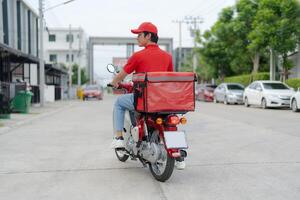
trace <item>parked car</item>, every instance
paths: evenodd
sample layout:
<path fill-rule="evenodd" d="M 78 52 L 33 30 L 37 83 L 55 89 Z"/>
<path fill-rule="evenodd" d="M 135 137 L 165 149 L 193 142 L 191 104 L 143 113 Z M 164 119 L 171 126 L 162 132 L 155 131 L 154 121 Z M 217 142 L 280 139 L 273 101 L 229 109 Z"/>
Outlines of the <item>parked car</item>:
<path fill-rule="evenodd" d="M 300 109 L 300 86 L 297 91 L 291 98 L 290 104 L 292 109 L 294 112 L 298 112 Z"/>
<path fill-rule="evenodd" d="M 295 93 L 293 89 L 288 87 L 287 85 L 279 81 L 256 81 L 252 83 L 245 89 L 244 94 L 244 98 L 243 96 L 245 106 L 248 107 L 251 105 L 259 105 L 264 109 L 265 109 L 269 107 L 290 107 L 290 102 L 291 96 Z"/>
<path fill-rule="evenodd" d="M 203 101 L 211 102 L 213 101 L 213 97 L 214 93 L 213 95 L 214 90 L 217 86 L 218 85 L 208 84 L 201 84 L 199 85 L 198 85 L 196 93 L 195 91 L 196 99 L 196 100 Z"/>
<path fill-rule="evenodd" d="M 83 92 L 84 94 L 84 100 L 87 100 L 91 98 L 95 98 L 99 100 L 102 100 L 103 98 L 103 91 L 101 86 L 97 85 L 89 85 L 85 87 Z"/>
<path fill-rule="evenodd" d="M 227 105 L 228 103 L 237 104 L 243 104 L 243 98 L 244 86 L 240 84 L 236 83 L 221 83 L 214 91 L 214 101 L 215 103 L 222 102 Z"/>

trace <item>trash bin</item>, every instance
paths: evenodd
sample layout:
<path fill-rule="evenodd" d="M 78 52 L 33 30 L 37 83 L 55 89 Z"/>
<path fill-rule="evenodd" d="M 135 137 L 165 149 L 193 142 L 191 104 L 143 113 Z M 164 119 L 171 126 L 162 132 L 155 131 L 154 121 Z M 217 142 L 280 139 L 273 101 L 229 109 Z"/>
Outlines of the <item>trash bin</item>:
<path fill-rule="evenodd" d="M 31 104 L 31 99 L 33 95 L 33 93 L 29 91 L 19 91 L 15 97 L 14 98 L 12 102 L 12 106 L 13 110 L 14 111 L 22 113 L 29 113 L 29 109 Z"/>

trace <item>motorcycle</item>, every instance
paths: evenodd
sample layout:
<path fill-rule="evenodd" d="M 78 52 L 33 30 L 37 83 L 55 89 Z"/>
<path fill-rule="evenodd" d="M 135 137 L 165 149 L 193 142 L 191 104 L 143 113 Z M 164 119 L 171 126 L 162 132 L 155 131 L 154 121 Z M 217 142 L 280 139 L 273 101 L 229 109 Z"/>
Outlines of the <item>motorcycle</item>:
<path fill-rule="evenodd" d="M 187 120 L 183 113 L 174 112 L 152 112 L 138 111 L 137 107 L 135 104 L 136 110 L 133 112 L 126 111 L 125 116 L 123 136 L 125 148 L 121 148 L 115 149 L 115 153 L 119 161 L 124 162 L 129 158 L 133 160 L 139 160 L 143 165 L 145 167 L 149 166 L 150 171 L 154 178 L 160 182 L 164 182 L 169 179 L 173 172 L 175 163 L 175 160 L 183 160 L 187 155 L 186 149 L 188 148 L 185 131 L 178 131 L 177 126 L 181 124 L 183 125 L 187 123 Z M 134 93 L 136 102 L 141 95 L 138 90 L 138 84 L 130 82 L 126 83 L 120 83 L 117 89 L 123 89 L 127 93 Z M 117 69 L 113 64 L 107 65 L 107 70 L 115 75 L 117 74 Z M 194 79 L 193 82 L 193 95 L 190 95 L 194 102 Z M 110 83 L 107 87 L 113 87 Z"/>

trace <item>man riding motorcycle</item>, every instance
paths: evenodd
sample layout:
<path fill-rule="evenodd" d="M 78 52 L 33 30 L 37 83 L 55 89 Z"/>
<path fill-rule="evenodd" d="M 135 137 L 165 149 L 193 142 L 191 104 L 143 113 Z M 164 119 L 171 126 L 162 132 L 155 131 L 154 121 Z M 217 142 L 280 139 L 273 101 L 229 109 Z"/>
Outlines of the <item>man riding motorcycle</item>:
<path fill-rule="evenodd" d="M 157 44 L 158 40 L 158 31 L 156 26 L 150 22 L 144 22 L 136 29 L 132 29 L 131 32 L 135 34 L 138 34 L 137 39 L 139 47 L 145 47 L 144 49 L 133 54 L 129 59 L 127 63 L 124 67 L 114 78 L 110 84 L 117 88 L 119 83 L 129 74 L 133 73 L 154 72 L 173 71 L 172 56 L 165 51 L 161 50 Z M 113 124 L 114 126 L 115 136 L 110 147 L 114 148 L 124 148 L 123 136 L 122 132 L 124 127 L 124 118 L 126 110 L 134 111 L 134 98 L 133 94 L 124 94 L 126 95 L 119 96 L 115 103 L 113 112 L 114 112 Z M 176 165 L 178 169 L 185 169 L 185 164 L 182 157 L 177 160 Z"/>

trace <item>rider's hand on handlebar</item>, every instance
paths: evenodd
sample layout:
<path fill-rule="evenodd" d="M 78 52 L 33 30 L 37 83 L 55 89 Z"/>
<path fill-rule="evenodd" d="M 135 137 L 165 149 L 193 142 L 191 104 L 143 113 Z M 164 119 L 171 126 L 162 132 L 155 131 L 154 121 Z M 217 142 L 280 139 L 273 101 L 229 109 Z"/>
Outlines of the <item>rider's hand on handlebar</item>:
<path fill-rule="evenodd" d="M 118 88 L 119 86 L 119 84 L 117 83 L 112 82 L 110 83 L 106 86 L 115 87 L 113 88 Z"/>

